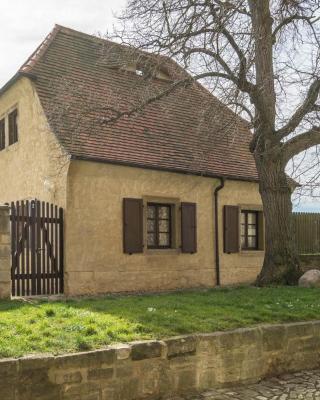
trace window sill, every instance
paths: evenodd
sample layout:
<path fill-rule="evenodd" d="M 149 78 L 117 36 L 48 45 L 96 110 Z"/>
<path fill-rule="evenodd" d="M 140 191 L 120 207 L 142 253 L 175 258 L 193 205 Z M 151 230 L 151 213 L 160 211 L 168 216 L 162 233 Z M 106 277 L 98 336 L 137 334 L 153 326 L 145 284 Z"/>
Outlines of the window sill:
<path fill-rule="evenodd" d="M 264 254 L 264 250 L 241 250 L 240 253 L 240 255 L 245 256 L 262 256 Z"/>
<path fill-rule="evenodd" d="M 0 150 L 0 153 L 10 153 L 10 152 L 15 150 L 19 144 L 19 142 L 16 142 L 10 145 L 7 145 L 4 149 Z"/>
<path fill-rule="evenodd" d="M 145 250 L 145 255 L 177 255 L 181 253 L 181 250 L 176 248 L 171 248 L 173 249 L 149 249 Z"/>

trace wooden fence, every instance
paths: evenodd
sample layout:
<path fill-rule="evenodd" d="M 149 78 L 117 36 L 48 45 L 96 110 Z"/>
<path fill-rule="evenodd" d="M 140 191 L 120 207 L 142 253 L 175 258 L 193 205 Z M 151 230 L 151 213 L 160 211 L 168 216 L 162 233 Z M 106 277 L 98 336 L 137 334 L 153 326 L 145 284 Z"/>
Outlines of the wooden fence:
<path fill-rule="evenodd" d="M 296 245 L 298 250 L 300 254 L 320 254 L 320 213 L 299 213 L 293 213 L 294 228 Z"/>

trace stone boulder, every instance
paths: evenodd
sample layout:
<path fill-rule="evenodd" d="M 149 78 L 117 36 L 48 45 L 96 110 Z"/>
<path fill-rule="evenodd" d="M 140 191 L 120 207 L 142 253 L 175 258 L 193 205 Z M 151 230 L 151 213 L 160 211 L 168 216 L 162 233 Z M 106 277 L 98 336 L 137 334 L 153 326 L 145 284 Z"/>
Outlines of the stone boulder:
<path fill-rule="evenodd" d="M 316 287 L 320 288 L 320 270 L 314 269 L 308 271 L 301 276 L 299 280 L 299 286 L 307 288 Z"/>

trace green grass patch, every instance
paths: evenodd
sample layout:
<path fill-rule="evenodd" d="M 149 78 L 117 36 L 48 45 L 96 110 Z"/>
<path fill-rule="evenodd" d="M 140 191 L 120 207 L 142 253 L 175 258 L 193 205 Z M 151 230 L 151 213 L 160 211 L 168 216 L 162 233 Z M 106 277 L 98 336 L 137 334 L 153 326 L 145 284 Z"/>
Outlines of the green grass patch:
<path fill-rule="evenodd" d="M 32 353 L 51 353 L 55 354 L 88 350 L 98 348 L 118 342 L 125 342 L 141 339 L 162 338 L 182 334 L 219 331 L 267 323 L 311 320 L 320 318 L 320 289 L 306 289 L 294 287 L 264 288 L 245 287 L 239 288 L 183 292 L 169 294 L 136 296 L 107 296 L 102 298 L 61 301 L 54 302 L 38 301 L 27 302 L 23 301 L 0 301 L 0 357 L 17 357 Z"/>

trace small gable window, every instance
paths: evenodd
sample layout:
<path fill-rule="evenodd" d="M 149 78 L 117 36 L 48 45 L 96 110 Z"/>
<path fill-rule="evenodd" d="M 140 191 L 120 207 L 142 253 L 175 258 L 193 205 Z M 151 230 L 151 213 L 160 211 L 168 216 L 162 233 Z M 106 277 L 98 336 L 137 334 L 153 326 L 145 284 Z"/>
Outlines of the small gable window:
<path fill-rule="evenodd" d="M 17 142 L 18 142 L 18 111 L 19 110 L 15 109 L 8 115 L 9 135 L 9 145 L 11 145 Z"/>
<path fill-rule="evenodd" d="M 140 69 L 136 69 L 135 71 L 136 75 L 141 76 L 145 75 L 144 74 L 144 71 Z"/>
<path fill-rule="evenodd" d="M 4 118 L 0 120 L 0 151 L 5 149 L 5 120 Z"/>

